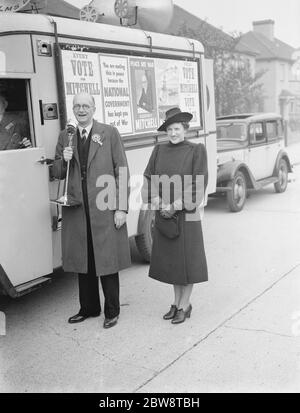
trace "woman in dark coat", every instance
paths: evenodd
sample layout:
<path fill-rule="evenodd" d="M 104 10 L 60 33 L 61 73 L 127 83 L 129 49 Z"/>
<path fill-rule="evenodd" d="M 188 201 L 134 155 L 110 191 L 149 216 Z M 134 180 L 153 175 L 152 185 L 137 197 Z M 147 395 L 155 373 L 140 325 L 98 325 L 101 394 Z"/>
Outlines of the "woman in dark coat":
<path fill-rule="evenodd" d="M 195 144 L 185 140 L 185 133 L 188 129 L 192 114 L 182 111 L 178 108 L 173 108 L 166 112 L 166 120 L 157 131 L 166 131 L 169 139 L 168 144 L 160 144 L 155 146 L 144 174 L 144 185 L 142 191 L 143 202 L 151 204 L 151 208 L 156 209 L 155 224 L 153 234 L 153 243 L 149 276 L 159 281 L 173 285 L 175 298 L 169 312 L 162 317 L 166 320 L 172 320 L 172 324 L 180 324 L 190 317 L 192 309 L 190 298 L 194 284 L 208 281 L 206 257 L 204 247 L 199 207 L 203 202 L 208 179 L 207 162 L 207 156 L 205 146 L 201 144 Z"/>

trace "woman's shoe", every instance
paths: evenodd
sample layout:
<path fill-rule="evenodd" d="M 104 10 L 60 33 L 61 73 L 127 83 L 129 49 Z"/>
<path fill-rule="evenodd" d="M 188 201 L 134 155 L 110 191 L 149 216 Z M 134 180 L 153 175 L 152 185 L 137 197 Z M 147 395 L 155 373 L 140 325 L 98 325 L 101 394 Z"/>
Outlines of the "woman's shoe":
<path fill-rule="evenodd" d="M 168 313 L 166 313 L 163 317 L 164 320 L 170 320 L 174 318 L 178 310 L 177 306 L 175 305 L 171 305 L 171 307 Z"/>
<path fill-rule="evenodd" d="M 192 305 L 190 304 L 187 309 L 188 310 L 179 309 L 176 314 L 174 318 L 172 320 L 172 324 L 179 324 L 184 322 L 186 318 L 190 318 L 192 309 Z"/>
<path fill-rule="evenodd" d="M 192 306 L 191 303 L 185 311 L 185 314 L 186 318 L 190 318 L 192 310 Z"/>

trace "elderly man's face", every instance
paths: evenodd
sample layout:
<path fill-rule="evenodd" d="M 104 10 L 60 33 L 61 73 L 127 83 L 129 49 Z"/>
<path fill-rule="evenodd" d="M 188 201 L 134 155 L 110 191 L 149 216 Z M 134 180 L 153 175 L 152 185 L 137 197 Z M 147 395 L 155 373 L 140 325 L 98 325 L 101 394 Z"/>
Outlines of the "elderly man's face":
<path fill-rule="evenodd" d="M 91 96 L 86 94 L 81 94 L 74 97 L 73 106 L 73 111 L 76 118 L 80 126 L 84 127 L 89 125 L 92 121 L 95 112 L 95 108 L 93 100 Z"/>

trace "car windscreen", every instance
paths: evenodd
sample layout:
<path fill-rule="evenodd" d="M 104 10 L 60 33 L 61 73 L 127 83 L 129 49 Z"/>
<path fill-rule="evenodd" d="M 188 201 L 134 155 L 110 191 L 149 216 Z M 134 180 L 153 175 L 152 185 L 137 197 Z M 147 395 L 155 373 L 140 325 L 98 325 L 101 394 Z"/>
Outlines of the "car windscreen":
<path fill-rule="evenodd" d="M 227 124 L 217 125 L 217 139 L 220 140 L 233 140 L 242 141 L 246 139 L 246 125 L 244 124 L 229 123 Z"/>
<path fill-rule="evenodd" d="M 217 125 L 217 145 L 219 149 L 231 148 L 244 146 L 246 144 L 247 132 L 247 128 L 245 124 L 241 123 L 225 123 Z"/>

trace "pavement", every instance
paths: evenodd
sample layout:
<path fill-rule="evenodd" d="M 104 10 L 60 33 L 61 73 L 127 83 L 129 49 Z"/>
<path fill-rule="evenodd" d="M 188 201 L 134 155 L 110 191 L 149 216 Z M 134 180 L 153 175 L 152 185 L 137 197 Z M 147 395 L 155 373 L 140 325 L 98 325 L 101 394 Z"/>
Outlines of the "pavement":
<path fill-rule="evenodd" d="M 173 297 L 170 287 L 153 281 L 147 275 L 148 266 L 134 266 L 129 273 L 125 271 L 121 277 L 121 317 L 117 326 L 109 330 L 102 329 L 103 317 L 89 319 L 79 325 L 68 325 L 66 321 L 77 307 L 78 297 L 76 278 L 72 275 L 62 277 L 43 289 L 22 298 L 7 307 L 7 335 L 0 338 L 0 393 L 88 393 L 92 392 L 104 394 L 121 393 L 140 394 L 181 393 L 298 393 L 300 389 L 300 261 L 291 270 L 266 273 L 266 278 L 262 284 L 245 285 L 241 267 L 233 269 L 233 277 L 225 271 L 222 278 L 215 269 L 218 264 L 210 262 L 211 273 L 210 282 L 194 289 L 192 301 L 193 311 L 190 319 L 177 327 L 161 319 Z"/>
<path fill-rule="evenodd" d="M 178 388 L 182 393 L 196 392 L 211 393 L 209 392 L 232 393 L 298 393 L 300 389 L 300 305 L 299 301 L 300 283 L 300 266 L 284 275 L 246 304 L 235 313 L 227 318 L 212 331 L 200 339 L 191 346 L 154 378 L 145 383 L 139 390 L 145 392 L 171 392 Z"/>
<path fill-rule="evenodd" d="M 300 230 L 300 192 L 297 188 L 299 180 L 291 181 L 291 190 L 281 194 L 276 203 L 270 193 L 258 194 L 247 201 L 246 211 L 252 210 L 247 219 L 241 214 L 218 214 L 218 201 L 210 208 L 204 221 L 204 229 L 210 273 L 209 282 L 195 288 L 192 296 L 193 310 L 191 318 L 177 327 L 161 319 L 172 299 L 170 286 L 155 282 L 147 276 L 148 266 L 142 264 L 136 256 L 132 267 L 121 274 L 121 317 L 118 325 L 110 330 L 102 329 L 103 317 L 89 319 L 79 325 L 68 325 L 66 319 L 76 311 L 78 303 L 77 282 L 73 275 L 65 275 L 56 279 L 47 287 L 14 301 L 0 304 L 0 308 L 7 316 L 7 335 L 0 338 L 0 393 L 58 392 L 139 393 L 232 393 L 296 393 L 300 392 Z M 300 143 L 286 147 L 293 165 L 300 165 Z M 229 226 L 234 234 L 231 246 L 215 237 Z M 300 176 L 300 169 L 296 167 L 296 178 Z M 269 239 L 275 233 L 279 240 Z M 226 219 L 226 226 L 219 228 Z"/>

